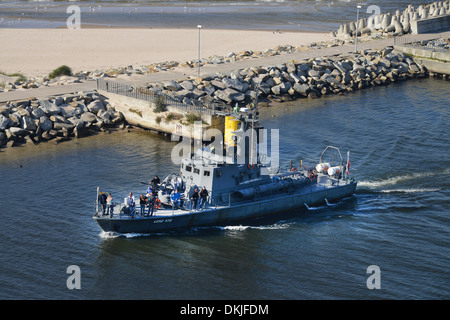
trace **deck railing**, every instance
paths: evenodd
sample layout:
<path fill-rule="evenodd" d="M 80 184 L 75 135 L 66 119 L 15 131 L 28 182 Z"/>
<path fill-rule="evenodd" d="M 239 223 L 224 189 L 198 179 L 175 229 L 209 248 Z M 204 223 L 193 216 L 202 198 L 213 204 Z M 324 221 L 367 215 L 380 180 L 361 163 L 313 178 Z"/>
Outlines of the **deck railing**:
<path fill-rule="evenodd" d="M 162 99 L 165 105 L 169 105 L 177 108 L 181 111 L 199 112 L 200 113 L 210 115 L 214 115 L 218 106 L 216 103 L 212 103 L 204 105 L 199 103 L 187 104 L 180 101 L 175 97 L 166 93 L 155 93 L 154 91 L 144 87 L 140 87 L 115 81 L 107 80 L 109 79 L 97 78 L 97 90 L 102 90 L 108 92 L 125 96 L 154 103 L 156 103 L 157 99 Z"/>

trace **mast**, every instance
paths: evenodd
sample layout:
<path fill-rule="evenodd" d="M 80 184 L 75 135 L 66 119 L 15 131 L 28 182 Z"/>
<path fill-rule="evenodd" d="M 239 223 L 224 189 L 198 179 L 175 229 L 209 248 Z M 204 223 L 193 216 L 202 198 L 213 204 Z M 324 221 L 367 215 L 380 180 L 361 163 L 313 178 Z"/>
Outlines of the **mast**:
<path fill-rule="evenodd" d="M 254 165 L 255 164 L 254 157 L 254 123 L 258 114 L 258 96 L 259 86 L 260 85 L 256 84 L 255 93 L 255 100 L 254 111 L 251 121 L 252 119 L 251 126 L 251 136 L 250 149 L 251 147 L 250 155 L 250 159 L 249 163 L 250 165 Z"/>

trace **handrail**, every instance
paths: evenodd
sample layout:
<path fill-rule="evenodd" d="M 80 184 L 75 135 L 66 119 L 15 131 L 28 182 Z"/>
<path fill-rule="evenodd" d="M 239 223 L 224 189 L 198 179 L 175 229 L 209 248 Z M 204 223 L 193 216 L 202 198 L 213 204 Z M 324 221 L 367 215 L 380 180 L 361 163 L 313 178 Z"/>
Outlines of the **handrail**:
<path fill-rule="evenodd" d="M 165 105 L 170 105 L 174 107 L 189 111 L 206 113 L 210 115 L 215 114 L 215 110 L 216 108 L 215 104 L 201 105 L 189 105 L 182 102 L 178 100 L 170 94 L 164 93 L 157 93 L 151 90 L 144 87 L 137 87 L 127 84 L 100 78 L 97 78 L 97 90 L 101 90 L 112 93 L 147 101 L 154 102 L 160 97 L 163 97 Z"/>
<path fill-rule="evenodd" d="M 343 165 L 343 158 L 341 153 L 339 149 L 339 148 L 332 146 L 327 146 L 323 152 L 322 153 L 320 157 L 320 162 L 318 163 L 323 163 L 323 156 L 328 149 L 333 149 L 337 150 L 341 159 L 341 161 L 340 165 Z"/>

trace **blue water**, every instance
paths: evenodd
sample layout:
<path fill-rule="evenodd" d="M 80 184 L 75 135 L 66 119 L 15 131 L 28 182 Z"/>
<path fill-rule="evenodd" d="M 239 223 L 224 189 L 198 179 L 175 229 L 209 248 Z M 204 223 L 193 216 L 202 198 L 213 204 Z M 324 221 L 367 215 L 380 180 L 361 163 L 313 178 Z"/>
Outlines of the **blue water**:
<path fill-rule="evenodd" d="M 250 29 L 328 32 L 337 29 L 342 22 L 347 22 L 356 20 L 356 1 L 352 0 L 246 0 L 234 1 L 222 0 L 172 1 L 168 0 L 156 1 L 121 1 L 117 0 L 103 1 L 1 1 L 0 6 L 0 28 L 47 28 L 66 27 L 67 18 L 72 14 L 67 14 L 67 8 L 71 5 L 78 5 L 81 10 L 81 27 L 99 26 L 104 27 L 186 28 L 194 28 L 199 24 L 211 29 Z M 368 17 L 373 14 L 372 10 L 368 11 L 371 5 L 379 6 L 380 12 L 393 12 L 397 10 L 404 10 L 410 4 L 417 6 L 424 2 L 417 0 L 409 0 L 391 1 L 390 0 L 357 2 L 362 7 L 359 13 L 359 17 Z"/>
<path fill-rule="evenodd" d="M 449 109 L 450 88 L 446 80 L 424 79 L 359 91 L 343 96 L 329 96 L 315 100 L 306 99 L 261 109 L 261 121 L 267 129 L 280 129 L 280 163 L 286 167 L 291 160 L 314 165 L 327 144 L 339 146 L 343 152 L 350 151 L 351 174 L 360 182 L 355 196 L 344 201 L 296 211 L 275 219 L 258 221 L 251 225 L 203 228 L 175 234 L 112 236 L 103 234 L 92 217 L 97 185 L 121 197 L 131 190 L 143 192 L 141 181 L 147 181 L 156 174 L 163 176 L 178 169 L 170 161 L 170 153 L 175 143 L 163 137 L 144 132 L 103 134 L 55 145 L 51 143 L 0 151 L 0 216 L 3 226 L 0 233 L 0 299 L 440 299 L 450 299 L 448 264 L 450 236 L 450 163 L 448 155 L 450 114 Z M 71 265 L 79 266 L 81 273 L 81 290 L 68 290 L 66 268 Z M 381 289 L 368 290 L 367 285 L 367 267 L 377 265 L 381 271 Z"/>

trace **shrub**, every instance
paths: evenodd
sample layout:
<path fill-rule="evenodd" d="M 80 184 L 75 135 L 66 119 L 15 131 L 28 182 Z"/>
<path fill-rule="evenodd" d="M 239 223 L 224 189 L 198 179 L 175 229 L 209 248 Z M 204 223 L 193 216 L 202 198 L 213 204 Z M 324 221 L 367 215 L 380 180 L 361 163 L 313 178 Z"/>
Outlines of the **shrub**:
<path fill-rule="evenodd" d="M 193 123 L 197 121 L 202 121 L 202 123 L 204 123 L 205 125 L 205 123 L 202 119 L 200 115 L 192 113 L 190 113 L 185 116 L 186 117 L 186 121 L 191 124 L 195 124 Z"/>
<path fill-rule="evenodd" d="M 62 65 L 54 70 L 49 74 L 49 78 L 52 79 L 58 76 L 63 75 L 71 76 L 72 75 L 72 71 L 71 68 L 65 65 Z"/>
<path fill-rule="evenodd" d="M 0 72 L 0 74 L 5 75 L 11 77 L 19 77 L 15 80 L 21 82 L 25 82 L 27 79 L 23 74 L 19 73 L 14 73 L 8 74 L 4 72 Z"/>
<path fill-rule="evenodd" d="M 164 96 L 160 95 L 156 97 L 155 104 L 155 108 L 152 110 L 156 113 L 163 112 L 167 111 L 167 107 L 165 103 L 165 99 Z"/>
<path fill-rule="evenodd" d="M 179 120 L 183 117 L 181 115 L 174 113 L 173 114 L 172 112 L 167 114 L 165 120 L 166 122 L 170 122 L 172 120 Z"/>

